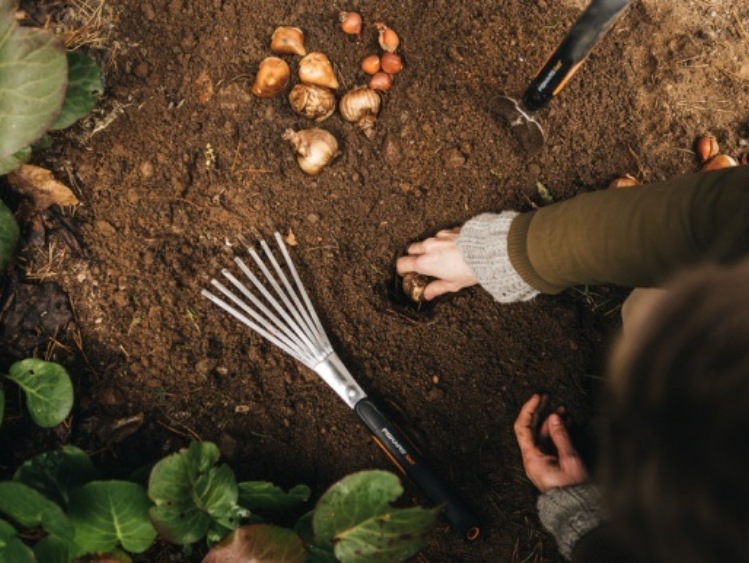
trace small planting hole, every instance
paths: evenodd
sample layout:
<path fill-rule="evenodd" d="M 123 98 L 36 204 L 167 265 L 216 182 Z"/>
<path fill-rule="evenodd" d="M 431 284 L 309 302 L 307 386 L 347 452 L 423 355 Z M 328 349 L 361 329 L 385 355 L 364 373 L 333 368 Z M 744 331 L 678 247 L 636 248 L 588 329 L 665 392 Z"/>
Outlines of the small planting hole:
<path fill-rule="evenodd" d="M 432 318 L 434 307 L 434 302 L 414 302 L 404 291 L 402 285 L 402 277 L 395 275 L 388 279 L 375 285 L 375 292 L 380 298 L 386 308 L 394 313 L 404 317 L 415 322 L 428 322 Z"/>

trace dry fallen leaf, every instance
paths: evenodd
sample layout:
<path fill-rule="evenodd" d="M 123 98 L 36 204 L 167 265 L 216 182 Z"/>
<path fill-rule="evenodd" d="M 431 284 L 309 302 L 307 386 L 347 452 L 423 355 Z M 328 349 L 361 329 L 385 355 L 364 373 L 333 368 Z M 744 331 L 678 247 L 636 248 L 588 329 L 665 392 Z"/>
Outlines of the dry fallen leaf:
<path fill-rule="evenodd" d="M 33 165 L 23 164 L 15 171 L 7 175 L 8 182 L 15 191 L 30 198 L 33 202 L 33 208 L 37 211 L 41 212 L 56 204 L 62 206 L 76 205 L 80 203 L 78 199 L 68 187 L 55 179 L 49 170 Z"/>

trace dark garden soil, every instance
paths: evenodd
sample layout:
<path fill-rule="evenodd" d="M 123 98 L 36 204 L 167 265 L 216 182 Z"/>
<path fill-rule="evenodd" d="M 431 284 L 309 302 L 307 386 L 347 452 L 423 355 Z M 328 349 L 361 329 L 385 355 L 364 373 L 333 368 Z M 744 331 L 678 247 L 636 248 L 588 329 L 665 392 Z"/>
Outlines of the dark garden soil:
<path fill-rule="evenodd" d="M 419 311 L 405 307 L 389 294 L 395 259 L 412 242 L 485 211 L 524 210 L 543 204 L 536 184 L 542 183 L 556 201 L 605 186 L 612 177 L 628 172 L 648 182 L 695 170 L 693 143 L 698 134 L 711 131 L 730 155 L 745 152 L 749 134 L 749 4 L 724 1 L 643 0 L 635 3 L 551 107 L 540 114 L 549 142 L 539 156 L 527 159 L 494 113 L 497 94 L 518 95 L 586 3 L 581 1 L 475 0 L 471 2 L 190 0 L 106 0 L 103 44 L 92 51 L 105 68 L 106 94 L 93 118 L 54 138 L 53 146 L 35 157 L 75 190 L 83 204 L 47 217 L 47 243 L 24 248 L 7 285 L 3 337 L 6 363 L 32 353 L 64 363 L 75 381 L 77 402 L 70 423 L 53 431 L 34 430 L 12 395 L 0 439 L 2 471 L 7 473 L 33 453 L 67 442 L 84 447 L 111 476 L 122 475 L 198 439 L 215 441 L 241 479 L 268 479 L 284 486 L 307 482 L 318 495 L 337 479 L 360 469 L 391 467 L 349 409 L 316 376 L 202 299 L 199 290 L 249 242 L 277 231 L 296 240 L 291 253 L 336 349 L 365 389 L 390 404 L 395 417 L 414 429 L 430 459 L 476 507 L 486 523 L 483 538 L 466 545 L 442 522 L 418 561 L 559 561 L 552 539 L 542 531 L 534 510 L 536 492 L 524 476 L 511 426 L 521 404 L 536 390 L 545 389 L 569 409 L 584 434 L 595 412 L 596 390 L 605 372 L 605 356 L 619 324 L 618 307 L 624 292 L 615 288 L 582 288 L 516 305 L 498 305 L 478 287 Z M 405 70 L 397 76 L 370 141 L 337 114 L 321 124 L 339 139 L 342 155 L 315 179 L 302 173 L 281 132 L 312 125 L 291 112 L 285 95 L 263 101 L 248 93 L 260 60 L 269 55 L 270 33 L 281 23 L 303 28 L 309 49 L 323 51 L 334 61 L 343 90 L 363 83 L 359 60 L 376 49 L 375 21 L 385 21 L 401 35 Z M 367 28 L 358 43 L 339 31 L 336 18 L 341 8 L 361 11 Z M 428 501 L 408 485 L 405 503 Z M 298 57 L 286 56 L 295 74 Z"/>

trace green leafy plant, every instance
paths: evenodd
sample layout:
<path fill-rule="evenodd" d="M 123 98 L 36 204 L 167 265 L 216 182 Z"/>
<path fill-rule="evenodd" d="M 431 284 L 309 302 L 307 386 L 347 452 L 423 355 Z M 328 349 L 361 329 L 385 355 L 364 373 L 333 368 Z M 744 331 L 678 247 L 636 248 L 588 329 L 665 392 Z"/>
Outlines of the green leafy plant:
<path fill-rule="evenodd" d="M 148 493 L 155 505 L 150 511 L 151 518 L 160 534 L 171 542 L 179 544 L 191 544 L 208 535 L 209 541 L 216 542 L 238 526 L 242 518 L 248 517 L 250 512 L 237 504 L 239 492 L 234 474 L 230 467 L 216 464 L 220 456 L 218 448 L 210 442 L 193 442 L 189 447 L 162 460 L 155 465 L 150 475 Z"/>
<path fill-rule="evenodd" d="M 306 561 L 313 563 L 335 562 L 386 563 L 405 561 L 413 556 L 425 546 L 438 514 L 438 509 L 424 509 L 420 507 L 397 508 L 390 504 L 402 495 L 403 489 L 397 475 L 383 471 L 363 471 L 346 477 L 332 486 L 319 500 L 313 510 L 301 517 L 294 531 L 272 525 L 255 523 L 239 528 L 212 549 L 203 563 L 216 563 L 227 560 L 245 560 L 261 562 L 302 563 Z M 245 505 L 284 506 L 289 497 L 302 498 L 292 492 L 274 491 L 252 484 L 241 484 L 247 494 L 239 500 Z M 250 490 L 258 492 L 258 497 L 254 498 Z"/>
<path fill-rule="evenodd" d="M 265 521 L 308 502 L 311 490 L 300 484 L 286 491 L 266 481 L 237 482 L 232 469 L 219 463 L 218 447 L 209 442 L 193 442 L 189 447 L 158 461 L 151 470 L 148 489 L 133 481 L 101 480 L 86 453 L 72 446 L 37 456 L 17 468 L 12 481 L 0 482 L 0 514 L 9 520 L 0 519 L 0 561 L 69 563 L 84 556 L 119 561 L 131 561 L 127 553 L 144 553 L 157 538 L 184 546 L 205 539 L 212 546 L 203 563 L 237 560 L 274 563 L 333 563 L 337 562 L 392 563 L 407 560 L 424 547 L 437 515 L 437 509 L 395 508 L 390 504 L 404 493 L 397 476 L 383 471 L 366 471 L 348 476 L 331 487 L 319 500 L 315 508 L 302 516 L 293 530 Z M 39 538 L 33 546 L 21 539 L 20 530 L 24 538 Z"/>
<path fill-rule="evenodd" d="M 0 100 L 0 175 L 12 171 L 31 156 L 31 146 L 41 138 L 47 131 L 65 128 L 89 113 L 103 92 L 100 71 L 94 60 L 81 53 L 74 52 L 66 53 L 63 43 L 49 32 L 39 29 L 19 26 L 16 21 L 13 2 L 1 2 L 0 7 L 0 81 L 3 85 Z"/>
<path fill-rule="evenodd" d="M 27 408 L 32 419 L 39 426 L 47 428 L 56 426 L 66 419 L 73 407 L 73 387 L 69 376 L 63 367 L 55 363 L 31 358 L 14 363 L 5 377 L 19 385 L 25 394 Z M 0 424 L 4 408 L 4 393 L 0 386 Z"/>

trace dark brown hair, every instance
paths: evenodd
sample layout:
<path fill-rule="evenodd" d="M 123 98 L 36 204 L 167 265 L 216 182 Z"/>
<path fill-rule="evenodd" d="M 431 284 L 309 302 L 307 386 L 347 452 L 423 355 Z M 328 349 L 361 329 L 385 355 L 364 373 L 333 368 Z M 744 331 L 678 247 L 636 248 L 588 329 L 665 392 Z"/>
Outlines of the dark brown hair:
<path fill-rule="evenodd" d="M 624 346 L 618 365 L 614 365 L 604 446 L 604 481 L 607 485 L 614 520 L 627 537 L 627 543 L 640 551 L 642 561 L 693 563 L 749 561 L 749 261 L 728 268 L 706 267 L 680 280 L 648 318 L 649 323 Z"/>

